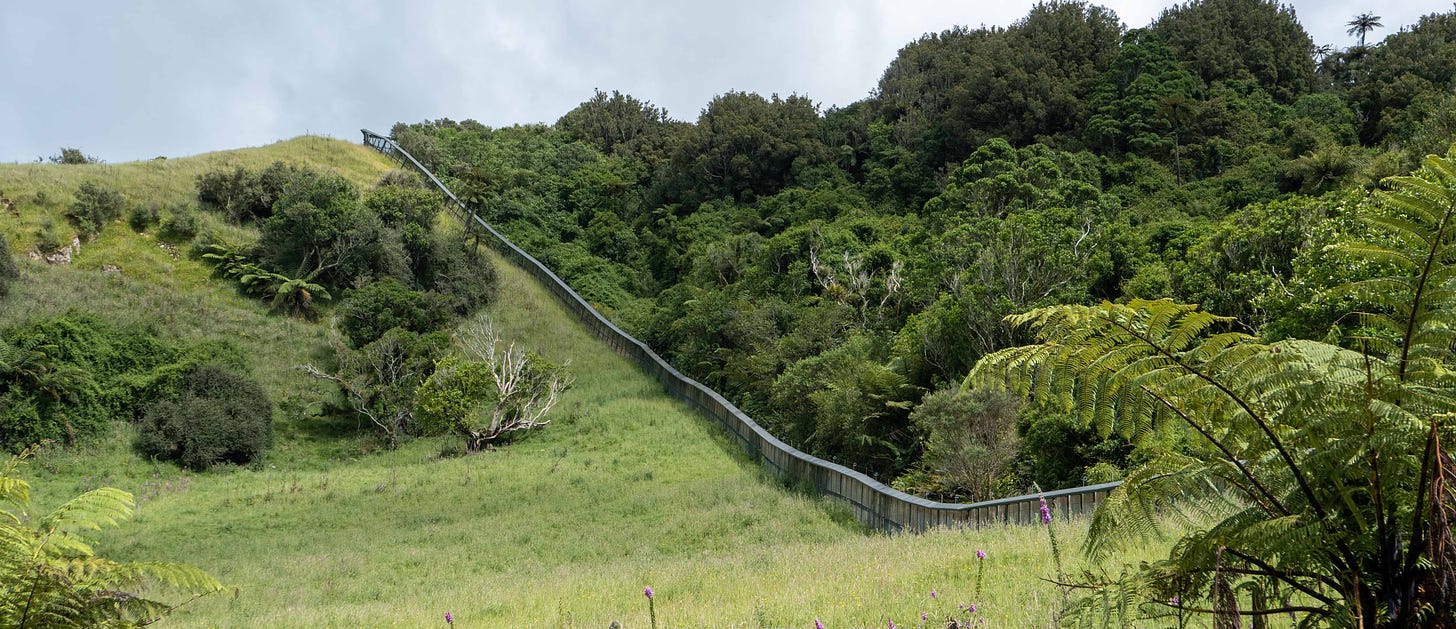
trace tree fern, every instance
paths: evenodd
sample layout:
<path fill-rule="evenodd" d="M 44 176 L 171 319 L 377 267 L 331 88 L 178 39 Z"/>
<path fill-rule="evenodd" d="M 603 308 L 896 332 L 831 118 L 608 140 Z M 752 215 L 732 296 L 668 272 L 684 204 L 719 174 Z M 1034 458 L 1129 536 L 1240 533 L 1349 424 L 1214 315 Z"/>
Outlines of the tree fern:
<path fill-rule="evenodd" d="M 134 504 L 131 494 L 110 487 L 94 490 L 72 499 L 50 513 L 32 521 L 29 512 L 29 484 L 14 475 L 24 454 L 11 459 L 0 471 L 0 541 L 0 625 L 8 627 L 128 627 L 149 624 L 172 610 L 175 605 L 137 593 L 161 588 L 196 598 L 222 589 L 218 580 L 192 566 L 166 563 L 119 563 L 95 556 L 86 534 L 116 525 L 130 517 Z"/>
<path fill-rule="evenodd" d="M 1139 438 L 1172 421 L 1199 435 L 1195 452 L 1166 454 L 1133 471 L 1093 516 L 1086 551 L 1103 557 L 1128 539 L 1154 534 L 1168 514 L 1219 513 L 1212 524 L 1182 536 L 1166 560 L 1145 566 L 1132 578 L 1089 580 L 1090 586 L 1122 592 L 1085 597 L 1076 619 L 1113 618 L 1130 591 L 1142 602 L 1131 614 L 1161 615 L 1176 598 L 1179 612 L 1213 614 L 1216 625 L 1245 614 L 1302 613 L 1312 622 L 1373 627 L 1455 626 L 1451 585 L 1456 584 L 1449 518 L 1456 500 L 1448 483 L 1456 473 L 1441 443 L 1451 438 L 1450 418 L 1456 411 L 1456 207 L 1456 161 L 1431 156 L 1416 176 L 1390 179 L 1390 191 L 1377 193 L 1364 219 L 1365 239 L 1334 244 L 1330 250 L 1369 277 L 1341 289 L 1367 308 L 1352 316 L 1361 331 L 1338 345 L 1302 340 L 1263 344 L 1246 335 L 1223 331 L 1231 320 L 1166 300 L 1041 308 L 1008 319 L 1033 330 L 1037 343 L 985 356 L 968 378 L 968 385 L 999 385 L 1075 413 L 1103 431 Z"/>

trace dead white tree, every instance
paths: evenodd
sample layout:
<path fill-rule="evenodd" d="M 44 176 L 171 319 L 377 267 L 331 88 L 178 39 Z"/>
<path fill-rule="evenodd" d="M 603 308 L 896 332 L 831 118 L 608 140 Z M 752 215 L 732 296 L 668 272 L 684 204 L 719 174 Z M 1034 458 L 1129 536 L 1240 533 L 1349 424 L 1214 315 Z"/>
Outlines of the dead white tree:
<path fill-rule="evenodd" d="M 528 353 L 513 342 L 504 342 L 490 317 L 482 314 L 461 327 L 456 335 L 456 342 L 466 357 L 484 366 L 494 387 L 493 395 L 494 403 L 488 414 L 480 414 L 483 421 L 461 422 L 457 424 L 470 450 L 476 450 L 507 433 L 538 427 L 550 423 L 545 417 L 575 380 L 563 367 L 551 365 Z"/>

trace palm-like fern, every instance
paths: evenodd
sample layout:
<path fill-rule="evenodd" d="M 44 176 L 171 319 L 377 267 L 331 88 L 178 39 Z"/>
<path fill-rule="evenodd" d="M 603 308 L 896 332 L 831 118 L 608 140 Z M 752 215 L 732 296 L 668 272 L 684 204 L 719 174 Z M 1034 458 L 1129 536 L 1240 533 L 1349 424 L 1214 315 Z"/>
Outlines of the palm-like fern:
<path fill-rule="evenodd" d="M 1309 340 L 1262 344 L 1245 335 L 1222 331 L 1229 320 L 1167 301 L 1042 308 L 1009 319 L 1034 329 L 1039 344 L 999 351 L 980 361 L 967 383 L 1009 386 L 1044 403 L 1060 404 L 1101 428 L 1137 438 L 1171 421 L 1199 435 L 1199 451 L 1166 454 L 1134 472 L 1093 516 L 1087 550 L 1095 556 L 1107 553 L 1125 539 L 1154 531 L 1165 513 L 1218 513 L 1215 524 L 1181 537 L 1167 560 L 1147 566 L 1134 578 L 1092 584 L 1145 596 L 1144 614 L 1177 598 L 1180 610 L 1214 613 L 1216 625 L 1232 625 L 1238 614 L 1305 613 L 1310 622 L 1355 626 L 1454 626 L 1452 595 L 1456 577 L 1449 523 L 1456 500 L 1448 484 L 1456 472 L 1442 446 L 1456 409 L 1456 246 L 1456 161 L 1430 156 L 1420 176 L 1393 178 L 1391 191 L 1378 194 L 1366 222 L 1366 239 L 1335 246 L 1350 262 L 1376 275 L 1344 290 L 1372 307 L 1357 316 L 1363 333 L 1349 341 L 1358 351 Z M 1084 598 L 1084 611 L 1091 612 L 1118 596 Z"/>
<path fill-rule="evenodd" d="M 0 468 L 0 625 L 8 627 L 133 627 L 151 623 L 172 610 L 176 606 L 138 593 L 162 587 L 193 598 L 220 590 L 222 584 L 202 570 L 186 565 L 162 563 L 120 563 L 97 557 L 87 540 L 88 533 L 130 518 L 134 502 L 130 493 L 110 488 L 95 489 L 71 500 L 50 513 L 32 522 L 29 515 L 29 483 L 14 476 L 23 454 Z"/>

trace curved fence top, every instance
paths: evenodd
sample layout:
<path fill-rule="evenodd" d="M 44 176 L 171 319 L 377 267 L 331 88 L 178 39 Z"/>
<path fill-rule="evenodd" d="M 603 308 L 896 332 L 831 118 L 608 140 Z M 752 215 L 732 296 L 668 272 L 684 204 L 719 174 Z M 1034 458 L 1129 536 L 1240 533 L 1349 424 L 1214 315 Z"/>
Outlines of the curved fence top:
<path fill-rule="evenodd" d="M 518 260 L 539 278 L 551 284 L 558 296 L 567 302 L 571 309 L 617 341 L 624 343 L 649 367 L 657 371 L 670 390 L 675 385 L 689 393 L 694 400 L 705 400 L 724 410 L 752 433 L 756 441 L 798 462 L 806 469 L 831 472 L 862 486 L 882 499 L 922 511 L 951 514 L 1002 509 L 1044 499 L 1050 501 L 1081 495 L 1104 496 L 1122 482 L 1114 482 L 972 503 L 946 503 L 929 500 L 900 491 L 853 469 L 803 452 L 779 440 L 720 394 L 680 372 L 644 343 L 624 331 L 598 311 L 544 264 L 516 245 L 477 215 L 428 169 L 390 138 L 361 128 L 366 144 L 415 168 L 431 182 L 451 203 L 468 229 L 474 226 L 485 230 L 502 250 Z M 907 523 L 889 518 L 883 513 L 876 513 L 874 525 L 899 531 Z M 823 492 L 836 495 L 840 492 Z"/>

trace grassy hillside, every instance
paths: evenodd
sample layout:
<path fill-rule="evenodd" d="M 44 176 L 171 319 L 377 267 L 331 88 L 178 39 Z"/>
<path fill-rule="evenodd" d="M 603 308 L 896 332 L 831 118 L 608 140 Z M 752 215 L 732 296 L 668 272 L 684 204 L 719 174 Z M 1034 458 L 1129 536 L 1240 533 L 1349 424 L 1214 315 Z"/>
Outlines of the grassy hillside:
<path fill-rule="evenodd" d="M 162 335 L 180 339 L 225 338 L 237 344 L 252 360 L 255 374 L 281 405 L 276 417 L 280 446 L 273 456 L 299 464 L 313 460 L 314 453 L 294 457 L 297 448 L 321 447 L 331 456 L 348 445 L 335 438 L 342 431 L 315 424 L 303 425 L 297 420 L 311 413 L 320 395 L 315 382 L 291 368 L 326 350 L 323 327 L 269 314 L 265 304 L 237 293 L 235 283 L 211 278 L 211 268 L 188 256 L 186 243 L 168 243 L 151 232 L 135 233 L 123 219 L 107 226 L 95 240 L 84 243 L 71 265 L 50 265 L 28 260 L 26 253 L 34 248 L 35 231 L 51 223 L 69 244 L 75 233 L 63 217 L 76 189 L 85 181 L 101 181 L 121 192 L 129 205 L 167 205 L 195 200 L 197 175 L 238 165 L 255 170 L 279 160 L 339 173 L 361 187 L 371 185 L 395 163 L 362 145 L 315 137 L 301 137 L 264 147 L 212 153 L 186 158 L 115 164 L 79 165 L 24 164 L 0 165 L 0 191 L 17 205 L 20 220 L 0 222 L 0 236 L 8 239 L 24 271 L 10 298 L 0 303 L 0 328 L 35 317 L 57 315 L 73 309 L 97 313 L 114 322 L 153 325 Z M 205 227 L 224 231 L 233 237 L 249 237 L 210 214 L 202 214 Z"/>
<path fill-rule="evenodd" d="M 1012 528 L 891 536 L 865 531 L 843 507 L 783 489 L 741 456 L 716 428 L 661 392 L 655 382 L 598 343 L 529 277 L 500 260 L 500 297 L 489 311 L 506 334 L 556 362 L 569 362 L 578 380 L 548 426 L 504 448 L 461 458 L 440 458 L 443 442 L 419 439 L 394 452 L 363 451 L 353 425 L 327 425 L 309 411 L 325 393 L 292 369 L 322 348 L 322 326 L 273 316 L 186 257 L 173 259 L 153 238 L 114 223 L 68 267 L 30 264 L 0 318 L 0 325 L 73 308 L 100 312 L 113 319 L 150 323 L 180 339 L 226 335 L 247 351 L 264 383 L 279 395 L 279 444 L 262 465 L 195 475 L 139 458 L 130 450 L 131 430 L 124 426 L 106 443 L 42 453 L 26 472 L 36 484 L 38 507 L 50 507 L 82 490 L 111 485 L 137 494 L 138 517 L 103 535 L 98 551 L 116 559 L 182 561 L 202 567 L 232 586 L 225 594 L 198 601 L 169 618 L 163 626 L 429 626 L 451 611 L 459 626 L 605 626 L 615 619 L 632 628 L 648 625 L 644 585 L 655 588 L 659 626 L 811 626 L 816 617 L 829 627 L 919 625 L 921 612 L 940 621 L 960 603 L 975 603 L 989 626 L 1048 626 L 1061 600 L 1040 578 L 1056 573 L 1043 528 Z M 300 156 L 367 184 L 391 165 L 358 147 L 319 139 L 300 139 L 260 149 L 163 162 L 80 168 L 109 173 L 132 201 L 186 198 L 194 175 L 224 163 L 258 164 Z M 7 195 L 22 181 L 44 181 L 56 197 L 89 172 L 60 166 L 0 166 Z M 1085 527 L 1075 523 L 1057 525 L 1069 558 Z M 984 591 L 976 595 L 977 549 L 986 550 Z M 24 209 L 31 221 L 59 215 L 53 207 Z M 100 271 L 106 263 L 122 267 L 118 274 Z"/>

